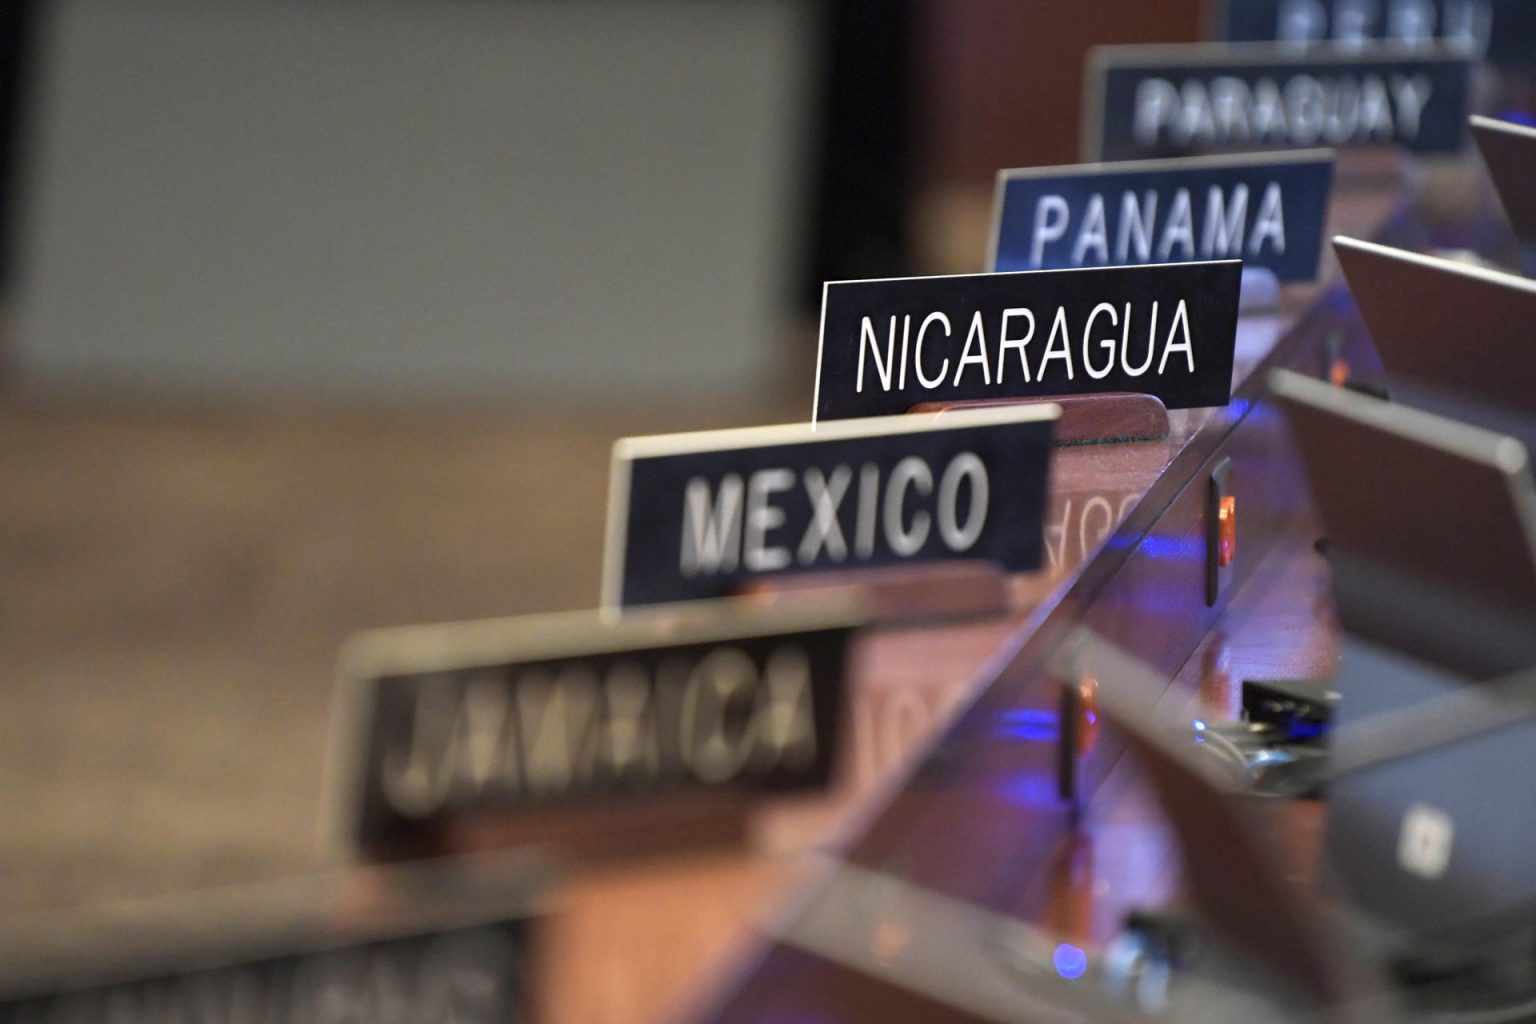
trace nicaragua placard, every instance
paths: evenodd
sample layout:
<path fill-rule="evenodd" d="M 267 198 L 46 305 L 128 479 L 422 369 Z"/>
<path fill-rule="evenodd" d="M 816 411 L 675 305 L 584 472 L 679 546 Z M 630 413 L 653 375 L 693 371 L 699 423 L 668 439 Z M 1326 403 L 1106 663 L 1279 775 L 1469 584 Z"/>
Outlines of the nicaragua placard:
<path fill-rule="evenodd" d="M 748 582 L 794 572 L 841 570 L 958 559 L 993 561 L 1010 572 L 1038 568 L 1052 424 L 1060 408 L 1047 404 L 812 425 L 803 424 L 624 439 L 614 445 L 603 594 L 606 607 L 618 608 L 733 594 Z"/>
<path fill-rule="evenodd" d="M 371 631 L 349 641 L 341 661 L 342 702 L 353 736 L 332 753 L 342 830 L 358 850 L 376 853 L 410 848 L 453 823 L 519 814 L 537 824 L 539 810 L 582 806 L 599 814 L 604 800 L 635 808 L 649 800 L 708 790 L 761 793 L 823 787 L 837 756 L 849 644 L 864 614 L 845 599 L 827 599 L 769 611 L 735 601 L 616 619 L 591 612 Z"/>
<path fill-rule="evenodd" d="M 1465 48 L 1438 47 L 1425 52 L 1383 47 L 1344 50 L 1332 48 L 1297 53 L 1266 44 L 1189 44 L 1179 45 L 1096 47 L 1087 65 L 1084 137 L 1085 159 L 1108 160 L 1187 156 L 1226 150 L 1320 146 L 1395 145 L 1417 152 L 1457 152 L 1463 147 L 1470 92 L 1470 63 Z"/>
<path fill-rule="evenodd" d="M 1003 272 L 1238 258 L 1247 266 L 1271 270 L 1280 282 L 1311 280 L 1317 273 L 1332 178 L 1333 156 L 1330 150 L 1309 150 L 1284 153 L 1143 161 L 1007 170 L 998 173 L 990 256 L 991 270 Z"/>
<path fill-rule="evenodd" d="M 1136 392 L 1156 395 L 1169 409 L 1225 405 L 1229 399 L 1241 284 L 1241 262 L 1230 260 L 1157 265 L 839 282 L 825 285 L 814 411 L 816 421 L 898 414 L 926 402 L 1032 398 L 1107 392 Z"/>

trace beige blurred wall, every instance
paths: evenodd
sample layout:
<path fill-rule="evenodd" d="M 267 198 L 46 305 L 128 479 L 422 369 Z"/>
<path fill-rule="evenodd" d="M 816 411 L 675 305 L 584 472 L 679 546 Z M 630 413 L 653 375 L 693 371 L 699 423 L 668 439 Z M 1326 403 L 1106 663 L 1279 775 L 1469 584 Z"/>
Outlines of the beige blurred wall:
<path fill-rule="evenodd" d="M 39 56 L 11 352 L 22 380 L 152 385 L 274 385 L 331 391 L 556 390 L 660 395 L 749 389 L 779 370 L 792 251 L 801 215 L 802 138 L 816 56 L 809 4 L 795 0 L 701 3 L 688 0 L 162 0 L 58 0 L 48 6 Z"/>

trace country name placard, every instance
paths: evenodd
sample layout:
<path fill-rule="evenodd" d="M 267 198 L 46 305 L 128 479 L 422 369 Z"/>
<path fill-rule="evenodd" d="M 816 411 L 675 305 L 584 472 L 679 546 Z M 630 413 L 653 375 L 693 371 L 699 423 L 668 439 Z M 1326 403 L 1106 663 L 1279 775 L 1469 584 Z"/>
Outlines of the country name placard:
<path fill-rule="evenodd" d="M 615 620 L 596 613 L 574 613 L 372 631 L 353 638 L 341 657 L 342 718 L 350 733 L 333 749 L 333 796 L 343 833 L 358 850 L 375 854 L 430 846 L 430 837 L 456 825 L 518 816 L 535 826 L 523 834 L 537 842 L 539 813 L 553 809 L 600 809 L 621 800 L 631 811 L 650 801 L 706 792 L 763 793 L 822 787 L 837 757 L 849 645 L 864 614 L 846 598 L 829 597 L 769 611 L 737 600 Z"/>
<path fill-rule="evenodd" d="M 532 1019 L 525 991 L 525 925 L 517 922 L 347 947 L 51 993 L 40 993 L 0 1003 L 0 1020 L 8 1024 L 40 1024 L 130 1021 L 140 1024 L 252 1024 L 326 1024 L 339 1020 L 376 1021 L 454 1020 L 468 1024 L 504 1024 Z"/>
<path fill-rule="evenodd" d="M 255 1024 L 331 1024 L 338 1021 L 459 1021 L 468 1024 L 510 1024 L 535 1018 L 534 953 L 538 923 L 528 890 L 501 867 L 437 863 L 372 869 L 367 877 L 350 871 L 116 904 L 110 910 L 73 912 L 12 920 L 0 948 L 0 1020 L 10 1024 Z"/>
<path fill-rule="evenodd" d="M 900 413 L 927 402 L 1039 398 L 1105 392 L 1136 392 L 1156 395 L 1169 409 L 1225 405 L 1229 399 L 1241 282 L 1241 262 L 1230 260 L 1118 267 L 838 282 L 825 285 L 814 410 L 816 422 Z"/>
<path fill-rule="evenodd" d="M 1441 47 L 1423 52 L 1385 46 L 1363 49 L 1328 48 L 1298 53 L 1268 44 L 1191 44 L 1160 46 L 1108 46 L 1093 49 L 1087 67 L 1084 138 L 1085 159 L 1112 160 L 1186 156 L 1241 149 L 1394 145 L 1416 152 L 1457 152 L 1464 146 L 1471 66 L 1465 48 Z"/>
<path fill-rule="evenodd" d="M 1474 56 L 1498 63 L 1528 64 L 1536 59 L 1536 7 L 1527 0 L 1224 0 L 1215 7 L 1215 36 L 1230 41 L 1277 42 L 1297 50 L 1321 45 L 1358 46 L 1379 42 L 1406 48 L 1426 48 L 1444 40 L 1465 44 Z"/>
<path fill-rule="evenodd" d="M 989 561 L 1014 572 L 1038 568 L 1052 428 L 1059 406 L 1037 405 L 810 425 L 802 424 L 623 439 L 614 445 L 603 594 L 605 606 L 614 609 L 726 595 L 750 583 L 790 573 L 860 569 L 960 559 Z"/>
<path fill-rule="evenodd" d="M 1281 281 L 1311 280 L 1317 273 L 1332 180 L 1333 158 L 1330 150 L 1309 150 L 1262 155 L 1238 155 L 1007 170 L 998 175 L 990 251 L 990 269 L 1003 272 L 1238 258 L 1247 266 L 1268 269 Z"/>

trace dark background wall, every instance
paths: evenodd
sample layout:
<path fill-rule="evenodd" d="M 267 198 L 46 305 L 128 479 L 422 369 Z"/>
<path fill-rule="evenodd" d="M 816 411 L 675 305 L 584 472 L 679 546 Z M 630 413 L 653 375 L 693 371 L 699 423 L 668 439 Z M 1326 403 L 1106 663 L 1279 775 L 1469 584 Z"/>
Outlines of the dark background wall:
<path fill-rule="evenodd" d="M 923 28 L 916 53 L 922 77 L 918 123 L 921 141 L 921 164 L 928 181 L 990 183 L 998 168 L 1076 162 L 1084 56 L 1094 44 L 1192 41 L 1201 38 L 1202 0 L 1158 0 L 1152 3 L 1104 0 L 923 0 L 920 18 Z"/>
<path fill-rule="evenodd" d="M 7 281 L 12 255 L 12 238 L 16 204 L 16 181 L 22 126 L 22 115 L 35 4 L 32 0 L 0 0 L 0 293 Z"/>

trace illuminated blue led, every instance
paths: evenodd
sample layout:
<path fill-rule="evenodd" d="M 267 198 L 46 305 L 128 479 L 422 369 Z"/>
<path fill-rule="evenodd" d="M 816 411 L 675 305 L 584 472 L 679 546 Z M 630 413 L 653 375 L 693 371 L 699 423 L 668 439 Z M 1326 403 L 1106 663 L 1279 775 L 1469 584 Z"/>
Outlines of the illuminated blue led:
<path fill-rule="evenodd" d="M 1062 977 L 1070 980 L 1080 978 L 1086 971 L 1088 963 L 1087 954 L 1082 949 L 1070 944 L 1063 943 L 1056 947 L 1053 956 L 1053 966 Z"/>
<path fill-rule="evenodd" d="M 1207 728 L 1207 724 L 1202 720 L 1193 720 L 1193 727 L 1196 732 L 1204 732 Z"/>

